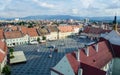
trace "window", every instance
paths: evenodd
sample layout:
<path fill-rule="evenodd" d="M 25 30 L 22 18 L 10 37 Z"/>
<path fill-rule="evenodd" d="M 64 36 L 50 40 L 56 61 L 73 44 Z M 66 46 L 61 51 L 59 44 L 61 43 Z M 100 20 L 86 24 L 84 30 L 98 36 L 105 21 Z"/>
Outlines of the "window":
<path fill-rule="evenodd" d="M 95 58 L 93 61 L 94 62 L 96 62 Z"/>

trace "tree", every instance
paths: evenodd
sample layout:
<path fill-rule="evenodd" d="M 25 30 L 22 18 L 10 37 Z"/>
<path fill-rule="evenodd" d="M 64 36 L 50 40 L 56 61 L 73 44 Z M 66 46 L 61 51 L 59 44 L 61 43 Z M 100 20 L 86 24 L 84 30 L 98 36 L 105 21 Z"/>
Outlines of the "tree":
<path fill-rule="evenodd" d="M 82 30 L 79 30 L 79 34 L 83 33 L 82 32 Z"/>
<path fill-rule="evenodd" d="M 46 40 L 46 37 L 44 36 L 43 35 L 42 40 Z"/>
<path fill-rule="evenodd" d="M 14 58 L 13 51 L 14 53 L 14 49 L 12 48 L 10 48 L 9 52 L 10 50 L 10 58 Z"/>
<path fill-rule="evenodd" d="M 38 42 L 40 42 L 40 38 L 38 36 L 37 41 Z"/>
<path fill-rule="evenodd" d="M 11 74 L 10 67 L 7 65 L 5 65 L 2 70 L 2 73 L 6 75 L 10 75 Z"/>

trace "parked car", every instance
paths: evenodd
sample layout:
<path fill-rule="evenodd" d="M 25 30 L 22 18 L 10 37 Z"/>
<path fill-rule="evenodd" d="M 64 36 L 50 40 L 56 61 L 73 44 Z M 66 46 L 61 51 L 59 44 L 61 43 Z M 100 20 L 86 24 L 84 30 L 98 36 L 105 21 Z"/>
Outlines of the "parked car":
<path fill-rule="evenodd" d="M 31 41 L 30 44 L 38 44 L 38 42 L 36 41 Z"/>
<path fill-rule="evenodd" d="M 55 48 L 55 45 L 51 45 L 49 46 L 47 47 L 49 48 Z"/>

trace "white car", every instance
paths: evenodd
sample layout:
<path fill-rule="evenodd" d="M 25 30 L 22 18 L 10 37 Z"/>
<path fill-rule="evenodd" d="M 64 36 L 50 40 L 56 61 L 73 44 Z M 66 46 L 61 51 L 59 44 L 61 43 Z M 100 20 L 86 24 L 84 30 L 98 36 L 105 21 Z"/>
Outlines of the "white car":
<path fill-rule="evenodd" d="M 38 42 L 36 41 L 31 41 L 30 44 L 38 44 Z"/>

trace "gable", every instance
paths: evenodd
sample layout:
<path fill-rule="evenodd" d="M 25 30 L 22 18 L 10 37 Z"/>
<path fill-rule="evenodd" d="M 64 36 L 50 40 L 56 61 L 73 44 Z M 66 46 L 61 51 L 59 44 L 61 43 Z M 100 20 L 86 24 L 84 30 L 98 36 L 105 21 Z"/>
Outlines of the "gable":
<path fill-rule="evenodd" d="M 74 75 L 74 71 L 73 71 L 71 66 L 66 56 L 64 56 L 60 61 L 54 68 L 56 70 L 65 75 Z"/>
<path fill-rule="evenodd" d="M 86 55 L 83 48 L 81 51 L 80 52 L 80 58 L 81 62 L 87 64 L 96 68 L 100 69 L 106 65 L 113 57 L 111 52 L 107 41 L 100 41 L 98 47 L 98 52 L 96 52 L 95 48 L 93 46 L 89 46 L 89 56 Z"/>

